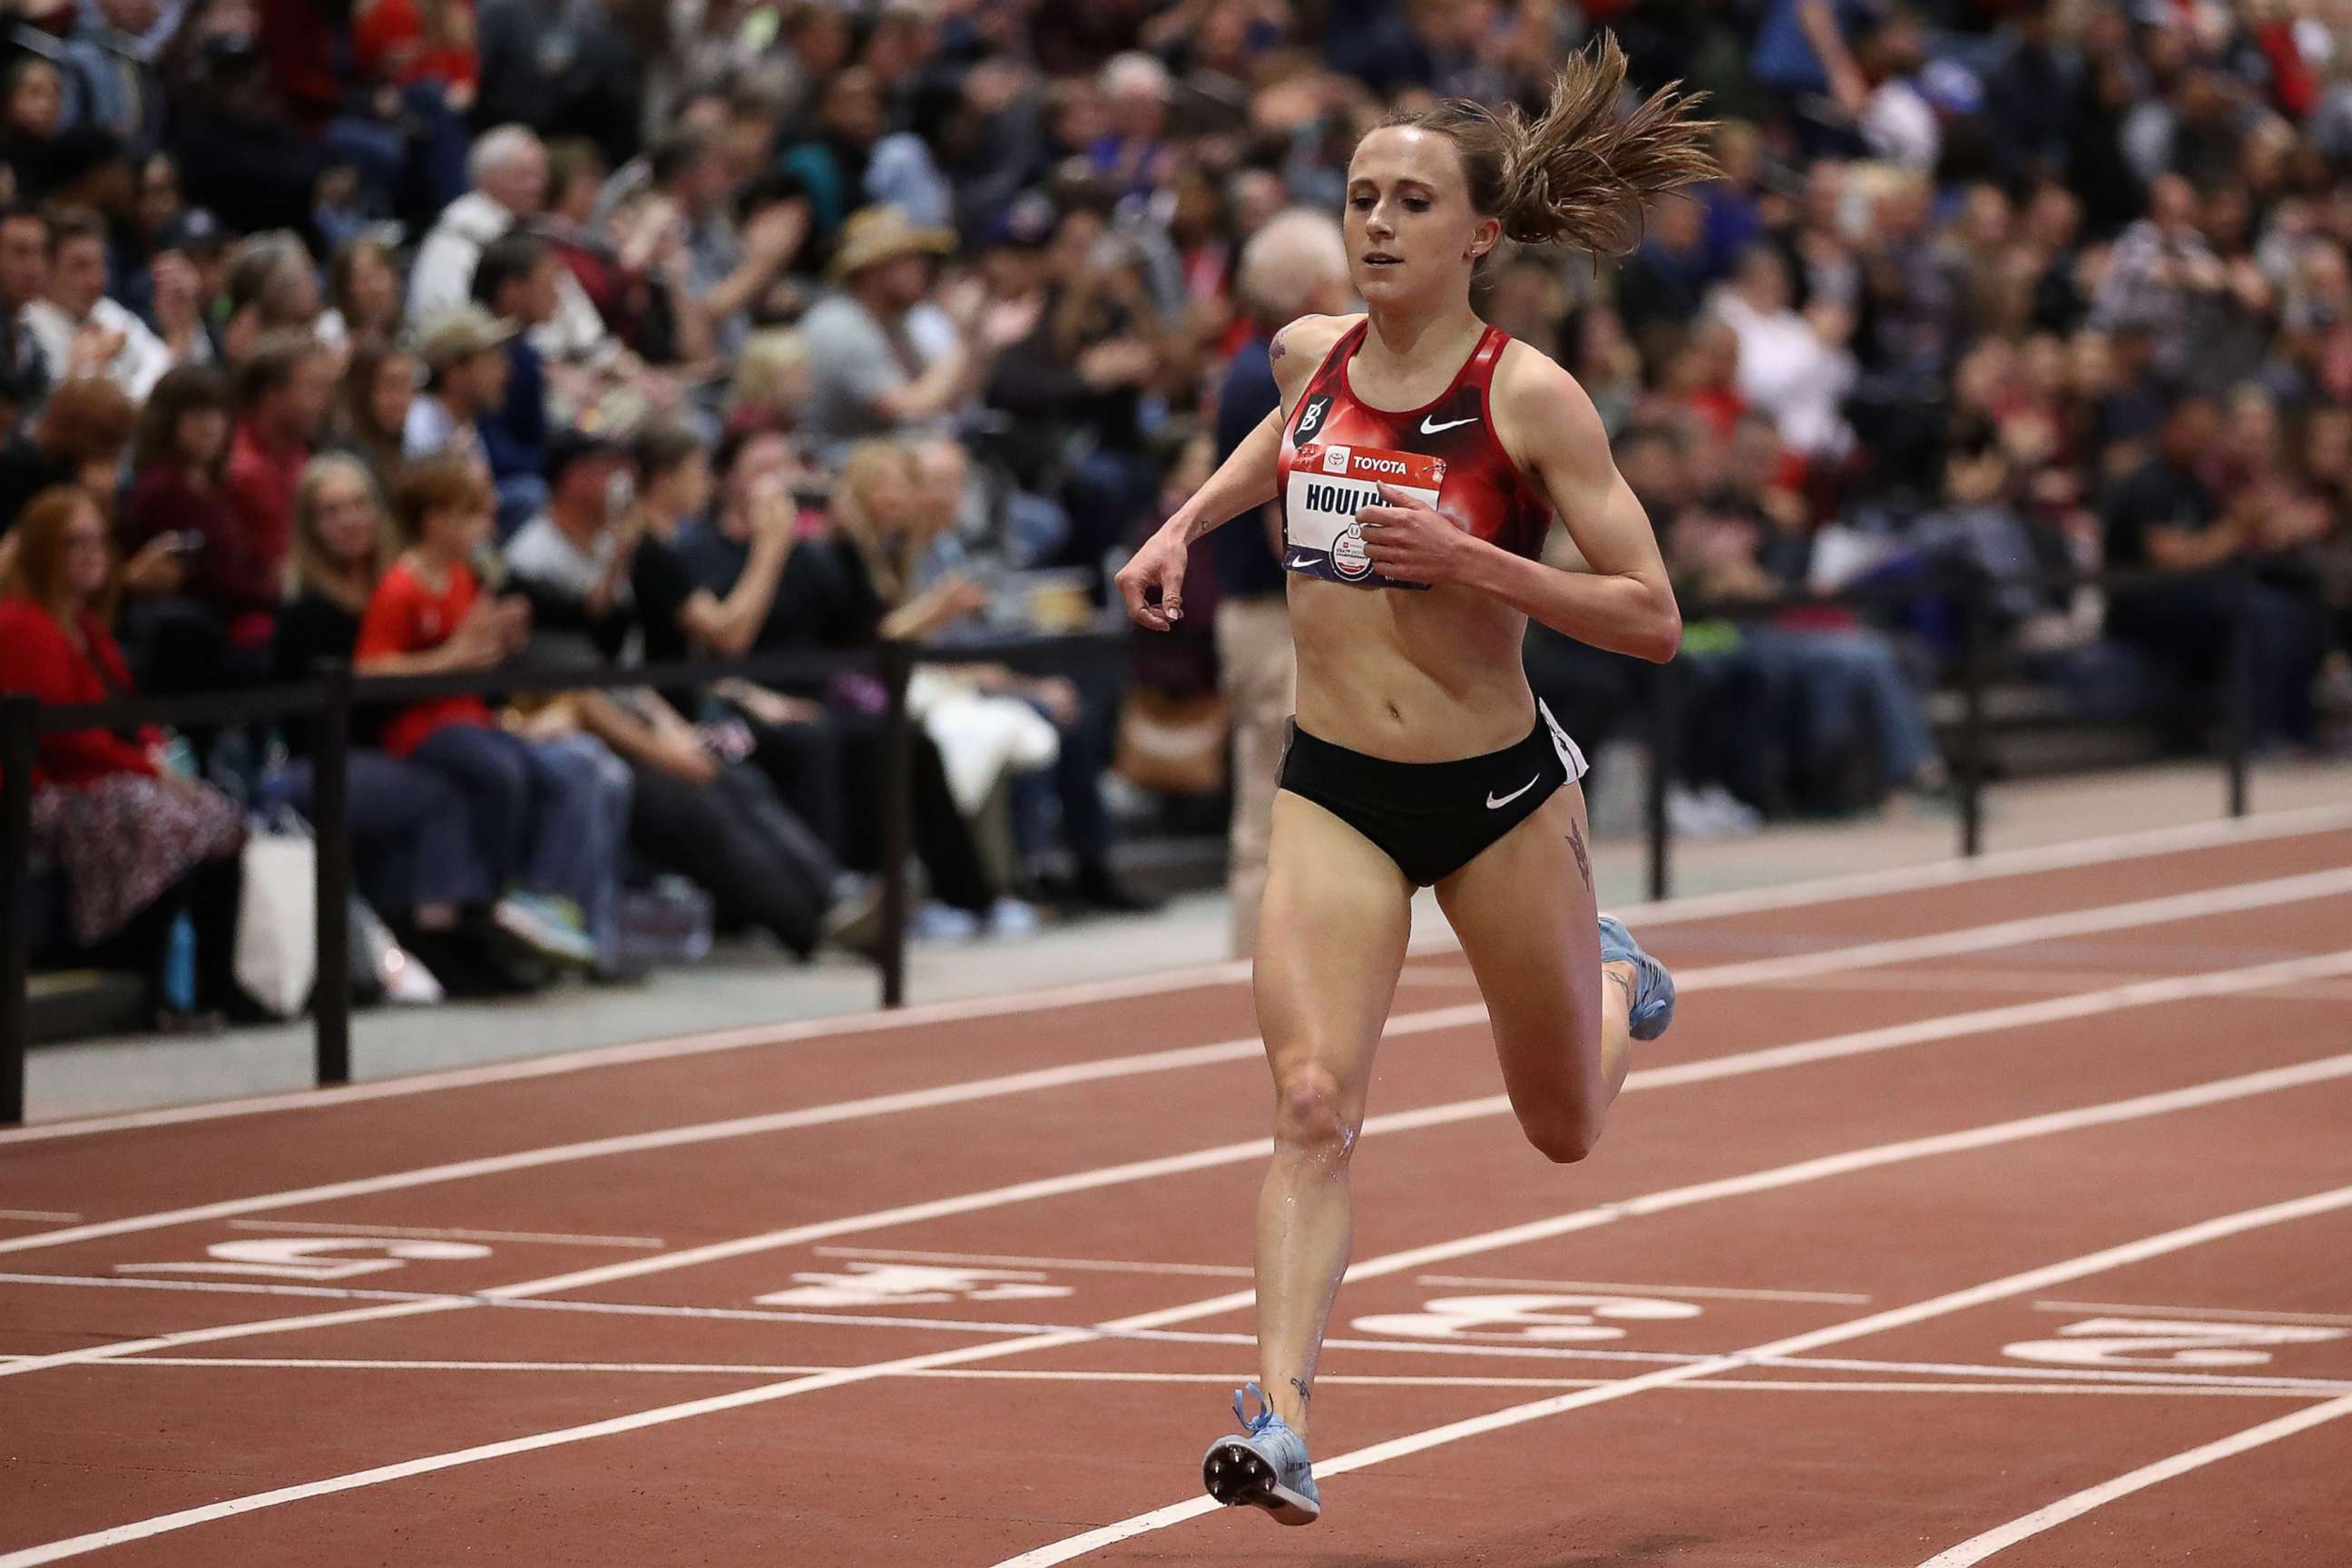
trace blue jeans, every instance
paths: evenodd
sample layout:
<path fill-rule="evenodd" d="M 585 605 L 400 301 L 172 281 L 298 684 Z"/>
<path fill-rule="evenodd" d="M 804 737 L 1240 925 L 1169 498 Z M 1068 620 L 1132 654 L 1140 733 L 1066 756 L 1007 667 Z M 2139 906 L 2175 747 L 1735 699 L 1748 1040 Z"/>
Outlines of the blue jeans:
<path fill-rule="evenodd" d="M 449 778 L 429 767 L 369 748 L 351 751 L 346 764 L 346 825 L 352 840 L 354 873 L 362 891 L 375 909 L 395 919 L 421 907 L 435 905 L 477 906 L 488 902 L 493 891 L 487 868 L 477 852 L 467 799 Z M 293 805 L 307 816 L 312 813 L 313 764 L 306 759 L 290 768 Z"/>
<path fill-rule="evenodd" d="M 577 905 L 600 953 L 609 957 L 617 951 L 618 891 L 630 805 L 631 784 L 628 768 L 598 741 L 582 734 L 537 742 L 490 726 L 454 723 L 434 732 L 412 754 L 412 761 L 446 776 L 467 799 L 476 849 L 495 890 L 512 887 L 569 899 Z"/>
<path fill-rule="evenodd" d="M 1869 629 L 1795 629 L 1758 626 L 1743 631 L 1740 647 L 1767 667 L 1782 670 L 1792 682 L 1814 754 L 1823 754 L 1844 741 L 1857 708 L 1869 711 L 1883 741 L 1883 759 L 1888 780 L 1898 784 L 1913 780 L 1937 753 L 1924 700 L 1909 681 L 1893 644 L 1882 634 Z"/>

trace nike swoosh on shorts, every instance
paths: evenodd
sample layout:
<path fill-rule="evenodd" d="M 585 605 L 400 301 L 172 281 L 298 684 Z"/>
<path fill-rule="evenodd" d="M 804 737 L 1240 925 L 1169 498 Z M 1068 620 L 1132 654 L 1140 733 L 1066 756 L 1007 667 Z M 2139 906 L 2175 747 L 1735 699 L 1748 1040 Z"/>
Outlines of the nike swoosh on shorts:
<path fill-rule="evenodd" d="M 1486 804 L 1487 809 L 1498 809 L 1509 804 L 1533 789 L 1541 780 L 1541 773 L 1517 790 L 1498 797 L 1491 792 L 1487 795 Z"/>

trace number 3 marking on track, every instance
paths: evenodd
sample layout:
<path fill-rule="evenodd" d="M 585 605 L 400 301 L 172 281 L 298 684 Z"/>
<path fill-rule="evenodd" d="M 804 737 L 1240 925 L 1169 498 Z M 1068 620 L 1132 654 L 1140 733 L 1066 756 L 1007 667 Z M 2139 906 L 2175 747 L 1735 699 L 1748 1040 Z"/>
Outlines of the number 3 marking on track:
<path fill-rule="evenodd" d="M 1627 1331 L 1600 1321 L 1683 1321 L 1701 1315 L 1702 1309 L 1690 1303 L 1658 1299 L 1591 1295 L 1510 1294 L 1452 1297 L 1429 1300 L 1420 1312 L 1375 1315 L 1354 1320 L 1353 1328 L 1366 1334 L 1436 1339 L 1475 1336 L 1506 1337 L 1545 1342 L 1591 1342 L 1622 1338 Z"/>
<path fill-rule="evenodd" d="M 330 1281 L 400 1268 L 407 1262 L 470 1260 L 490 1256 L 492 1248 L 476 1244 L 428 1240 L 331 1237 L 255 1238 L 217 1243 L 205 1249 L 214 1261 L 124 1264 L 117 1266 L 117 1273 L 172 1273 L 253 1276 L 313 1282 Z M 381 1255 L 373 1258 L 334 1258 L 328 1255 L 364 1252 Z"/>
<path fill-rule="evenodd" d="M 2322 1342 L 2348 1337 L 2344 1329 L 2256 1323 L 2100 1317 L 2066 1325 L 2054 1339 L 2012 1342 L 2003 1347 L 2003 1354 L 2021 1361 L 2080 1366 L 2216 1368 L 2265 1364 L 2273 1359 L 2267 1347 Z"/>

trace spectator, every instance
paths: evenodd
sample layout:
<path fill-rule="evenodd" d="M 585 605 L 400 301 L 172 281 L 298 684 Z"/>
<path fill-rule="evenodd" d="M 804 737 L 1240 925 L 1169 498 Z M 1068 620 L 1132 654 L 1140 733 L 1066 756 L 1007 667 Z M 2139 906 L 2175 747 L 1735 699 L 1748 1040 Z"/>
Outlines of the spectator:
<path fill-rule="evenodd" d="M 140 549 L 162 542 L 184 563 L 184 578 L 174 596 L 135 604 L 127 620 L 140 668 L 149 672 L 148 685 L 168 691 L 199 690 L 257 678 L 267 673 L 267 648 L 283 584 L 280 564 L 259 554 L 225 485 L 233 405 L 226 380 L 211 366 L 184 366 L 162 379 L 142 416 L 132 484 L 123 502 L 116 536 L 126 548 Z"/>
<path fill-rule="evenodd" d="M 810 211 L 808 200 L 772 184 L 742 193 L 751 204 L 740 234 L 726 209 L 736 190 L 719 139 L 689 132 L 677 134 L 656 148 L 649 163 L 656 199 L 677 214 L 689 262 L 686 279 L 688 292 L 709 321 L 719 353 L 735 354 L 750 331 L 754 310 L 794 258 L 808 236 Z"/>
<path fill-rule="evenodd" d="M 57 139 L 63 127 L 64 89 L 61 74 L 54 64 L 37 56 L 19 56 L 0 77 L 0 156 L 13 174 L 16 200 L 36 204 L 47 198 L 52 184 Z"/>
<path fill-rule="evenodd" d="M 755 334 L 743 344 L 725 406 L 725 423 L 730 430 L 769 430 L 788 435 L 799 427 L 814 390 L 814 371 L 806 338 L 793 329 L 777 329 Z"/>
<path fill-rule="evenodd" d="M 421 959 L 449 995 L 461 997 L 507 994 L 531 988 L 528 973 L 502 952 L 503 937 L 484 865 L 478 858 L 467 798 L 446 775 L 417 763 L 395 758 L 376 745 L 374 712 L 355 713 L 345 776 L 347 816 L 358 885 L 403 947 Z M 278 611 L 273 647 L 282 679 L 310 679 L 323 661 L 352 661 L 367 605 L 397 551 L 368 471 L 352 457 L 328 454 L 309 464 L 298 490 L 289 596 Z M 314 732 L 307 722 L 289 720 L 284 729 L 293 762 L 293 804 L 310 812 Z M 526 931 L 537 929 L 523 911 L 509 911 L 505 924 Z"/>
<path fill-rule="evenodd" d="M 26 308 L 25 320 L 48 365 L 64 367 L 64 375 L 100 374 L 114 382 L 132 401 L 143 401 L 158 379 L 177 362 L 209 358 L 209 345 L 201 334 L 192 272 L 175 278 L 173 289 L 158 294 L 157 309 L 171 336 L 168 342 L 105 292 L 108 261 L 106 230 L 99 218 L 86 212 L 61 212 L 51 223 L 49 267 L 44 297 Z"/>
<path fill-rule="evenodd" d="M 24 207 L 0 206 L 0 375 L 5 375 L 14 401 L 37 402 L 63 366 L 51 364 L 28 318 L 29 308 L 45 293 L 49 264 L 49 238 L 47 222 L 37 212 Z"/>
<path fill-rule="evenodd" d="M 420 335 L 416 351 L 426 374 L 424 393 L 413 400 L 404 426 L 403 449 L 408 458 L 446 456 L 487 459 L 478 422 L 487 412 L 502 406 L 512 363 L 505 349 L 514 331 L 478 306 L 467 305 L 429 324 Z"/>
<path fill-rule="evenodd" d="M 336 250 L 330 269 L 330 309 L 320 322 L 320 335 L 329 341 L 348 342 L 355 350 L 388 345 L 399 337 L 402 322 L 401 279 L 390 253 L 375 240 L 362 238 L 346 242 Z"/>
<path fill-rule="evenodd" d="M 17 429 L 0 456 L 0 531 L 10 530 L 35 495 L 58 485 L 78 485 L 103 505 L 111 503 L 121 469 L 138 424 L 138 407 L 110 381 L 85 376 L 61 384 L 37 416 Z M 141 574 L 132 568 L 129 572 L 134 592 Z"/>
<path fill-rule="evenodd" d="M 388 343 L 377 342 L 355 348 L 342 380 L 332 427 L 333 446 L 358 458 L 367 468 L 379 495 L 394 478 L 403 460 L 407 420 L 418 394 L 422 365 L 414 353 Z"/>
<path fill-rule="evenodd" d="M 504 546 L 505 563 L 531 607 L 534 637 L 542 648 L 554 637 L 572 642 L 571 658 L 618 659 L 636 622 L 631 574 L 636 541 L 634 528 L 614 530 L 614 483 L 625 471 L 625 450 L 618 442 L 593 432 L 565 431 L 557 437 L 546 458 L 547 509 L 525 523 Z"/>
<path fill-rule="evenodd" d="M 1830 304 L 1801 316 L 1792 307 L 1787 265 L 1772 248 L 1759 245 L 1742 258 L 1734 279 L 1715 299 L 1714 312 L 1738 334 L 1738 386 L 1748 400 L 1771 416 L 1790 447 L 1809 457 L 1836 458 L 1845 452 L 1853 437 L 1841 415 L 1842 400 L 1854 380 L 1855 367 L 1843 344 L 1853 327 L 1850 314 Z"/>
<path fill-rule="evenodd" d="M 496 908 L 499 925 L 535 949 L 583 965 L 616 962 L 615 935 L 611 929 L 628 804 L 625 785 L 592 747 L 535 738 L 502 727 L 481 699 L 465 695 L 415 703 L 389 716 L 380 731 L 384 751 L 444 775 L 467 800 L 476 852 L 490 888 L 502 895 Z M 370 596 L 355 647 L 355 663 L 362 673 L 404 674 L 488 668 L 520 652 L 528 640 L 528 606 L 519 596 L 495 600 L 482 594 L 468 561 L 488 542 L 492 514 L 490 489 L 469 463 L 446 457 L 416 463 L 404 475 L 394 505 L 406 546 Z"/>
<path fill-rule="evenodd" d="M 231 324 L 227 332 L 237 341 L 249 342 L 271 332 L 303 332 L 334 346 L 342 343 L 333 330 L 325 326 L 325 306 L 315 265 L 300 237 L 283 231 L 252 236 L 233 249 L 227 270 L 225 308 Z"/>
<path fill-rule="evenodd" d="M 813 502 L 825 500 L 788 439 L 754 431 L 729 437 L 718 450 L 719 492 L 708 517 L 679 532 L 679 549 L 698 588 L 730 605 L 752 564 L 756 541 L 784 527 L 775 513 L 794 504 L 796 488 Z M 850 546 L 824 528 L 792 547 L 756 645 L 764 651 L 808 651 L 869 648 L 879 629 L 879 610 Z M 957 935 L 975 931 L 998 898 L 998 885 L 983 863 L 970 826 L 958 810 L 937 744 L 919 730 L 913 738 L 910 788 L 914 847 L 939 910 L 929 911 L 923 930 Z M 845 680 L 781 683 L 792 695 L 820 699 L 838 730 L 844 825 L 843 858 L 851 868 L 867 872 L 880 868 L 886 731 L 878 692 L 864 682 Z"/>
<path fill-rule="evenodd" d="M 236 372 L 240 413 L 234 428 L 226 473 L 226 491 L 238 516 L 253 580 L 280 581 L 290 542 L 295 492 L 330 407 L 335 387 L 336 354 L 314 336 L 298 331 L 264 334 Z"/>
<path fill-rule="evenodd" d="M 872 207 L 857 212 L 846 225 L 828 270 L 838 288 L 811 309 L 799 328 L 808 345 L 814 375 L 804 426 L 822 456 L 837 458 L 856 438 L 931 423 L 961 407 L 979 389 L 995 353 L 1029 331 L 1037 321 L 1037 302 L 991 305 L 973 289 L 958 293 L 950 308 L 957 340 L 946 352 L 926 361 L 908 334 L 908 314 L 931 296 L 931 258 L 954 250 L 952 232 L 915 227 L 896 207 Z"/>
<path fill-rule="evenodd" d="M 637 689 L 583 699 L 582 723 L 629 764 L 633 779 L 630 842 L 653 864 L 680 872 L 712 891 L 723 922 L 764 929 L 803 959 L 828 935 L 837 937 L 874 913 L 872 889 L 844 872 L 829 849 L 778 799 L 765 775 L 729 752 L 725 730 L 694 725 L 656 691 Z M 620 463 L 618 447 L 596 437 L 574 436 L 562 439 L 551 462 L 551 510 L 515 536 L 506 553 L 508 570 L 531 603 L 534 652 L 562 661 L 608 662 L 635 638 L 639 612 L 630 581 L 637 538 L 613 531 L 606 500 Z"/>
<path fill-rule="evenodd" d="M 420 247 L 411 274 L 408 320 L 422 326 L 463 306 L 471 297 L 471 283 L 483 247 L 541 213 L 548 194 L 547 153 L 539 137 L 522 125 L 504 125 L 485 134 L 475 142 L 467 168 L 474 188 L 445 208 Z"/>
<path fill-rule="evenodd" d="M 2193 394 L 2178 401 L 2164 419 L 2156 453 L 2112 489 L 2105 509 L 2106 563 L 2111 567 L 2151 570 L 2157 580 L 2115 592 L 2107 606 L 2106 629 L 2181 680 L 2210 687 L 2224 672 L 2236 616 L 2243 613 L 2253 676 L 2245 693 L 2252 732 L 2258 742 L 2303 744 L 2314 738 L 2311 690 L 2324 650 L 2322 616 L 2315 599 L 2262 583 L 2235 584 L 2212 569 L 2252 560 L 2263 548 L 2265 519 L 2242 509 L 2226 514 L 2200 473 L 2214 456 L 2220 431 L 2219 414 L 2210 399 Z"/>
<path fill-rule="evenodd" d="M 532 330 L 552 321 L 560 306 L 558 285 L 561 264 L 551 247 L 534 237 L 517 233 L 496 241 L 484 249 L 473 280 L 474 301 L 509 334 L 503 346 L 508 363 L 503 399 L 483 407 L 474 421 L 500 494 L 502 534 L 518 517 L 527 517 L 546 494 L 541 477 L 549 444 L 550 391 L 543 360 L 530 340 Z"/>
<path fill-rule="evenodd" d="M 1228 838 L 1227 891 L 1231 913 L 1230 953 L 1239 959 L 1255 952 L 1257 910 L 1263 897 L 1276 767 L 1295 701 L 1296 670 L 1288 621 L 1281 508 L 1272 503 L 1209 536 L 1217 588 L 1214 629 L 1220 687 L 1233 731 L 1233 806 Z M 1252 237 L 1239 261 L 1238 291 L 1251 323 L 1251 338 L 1234 355 L 1225 374 L 1215 411 L 1216 458 L 1223 462 L 1265 419 L 1278 414 L 1280 398 L 1270 359 L 1273 334 L 1300 316 L 1342 313 L 1352 302 L 1344 238 L 1331 217 L 1300 209 L 1279 216 Z"/>
<path fill-rule="evenodd" d="M 1000 664 L 968 664 L 952 668 L 979 692 L 1016 699 L 1053 724 L 1057 743 L 1051 773 L 1017 776 L 1012 781 L 1016 845 L 1034 860 L 1045 855 L 1055 822 L 1073 866 L 1066 879 L 1040 879 L 1040 887 L 1065 903 L 1101 911 L 1133 912 L 1157 908 L 1157 902 L 1124 884 L 1112 868 L 1113 829 L 1102 786 L 1121 696 L 1118 671 L 1082 665 L 1063 675 L 1030 678 Z M 894 517 L 876 506 L 842 511 L 845 528 L 861 521 L 866 526 L 854 531 L 877 583 L 897 580 L 910 589 L 932 575 L 935 563 L 961 557 L 955 531 L 971 488 L 970 460 L 960 442 L 935 437 L 913 447 L 912 489 Z"/>
<path fill-rule="evenodd" d="M 82 963 L 129 967 L 146 984 L 149 1008 L 165 1022 L 164 963 L 173 926 L 184 912 L 195 932 L 194 1006 L 198 1012 L 250 1013 L 234 980 L 234 952 L 242 884 L 243 817 L 226 796 L 165 766 L 162 735 L 145 727 L 130 738 L 97 729 L 42 736 L 34 775 L 34 852 L 61 868 L 67 886 L 69 937 Z M 20 542 L 0 600 L 0 688 L 60 705 L 101 702 L 131 693 L 131 678 L 107 625 L 115 587 L 106 520 L 89 494 L 68 485 L 45 490 L 26 508 L 18 524 Z"/>

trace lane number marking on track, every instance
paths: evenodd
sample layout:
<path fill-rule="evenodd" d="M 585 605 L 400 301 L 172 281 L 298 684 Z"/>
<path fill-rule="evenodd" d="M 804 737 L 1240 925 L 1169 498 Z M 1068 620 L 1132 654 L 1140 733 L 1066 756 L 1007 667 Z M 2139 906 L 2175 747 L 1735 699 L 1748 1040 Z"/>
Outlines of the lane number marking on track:
<path fill-rule="evenodd" d="M 492 1248 L 479 1244 L 423 1239 L 392 1239 L 366 1237 L 297 1237 L 241 1239 L 214 1244 L 206 1248 L 211 1261 L 135 1263 L 115 1266 L 120 1274 L 177 1274 L 254 1276 L 313 1282 L 331 1281 L 401 1268 L 409 1263 L 472 1260 L 492 1256 Z M 365 1258 L 334 1256 L 352 1253 L 375 1254 Z"/>
<path fill-rule="evenodd" d="M 2271 1363 L 2275 1347 L 2322 1342 L 2352 1337 L 2352 1330 L 2285 1324 L 2147 1318 L 2099 1317 L 2064 1325 L 2053 1339 L 2015 1342 L 2003 1346 L 2003 1354 L 2021 1361 L 2076 1366 L 2214 1368 L 2260 1365 Z"/>
<path fill-rule="evenodd" d="M 1074 1288 L 1049 1283 L 1045 1272 L 883 1262 L 852 1262 L 845 1272 L 796 1272 L 794 1287 L 756 1298 L 758 1305 L 804 1308 L 860 1308 L 898 1304 L 1004 1301 L 1066 1298 L 1076 1293 Z"/>
<path fill-rule="evenodd" d="M 1690 1302 L 1654 1298 L 1615 1295 L 1520 1293 L 1446 1297 L 1430 1300 L 1419 1312 L 1371 1315 L 1353 1320 L 1354 1331 L 1369 1335 L 1407 1338 L 1508 1337 L 1548 1342 L 1583 1342 L 1622 1339 L 1628 1331 L 1616 1322 L 1682 1321 L 1700 1316 L 1703 1309 Z"/>

